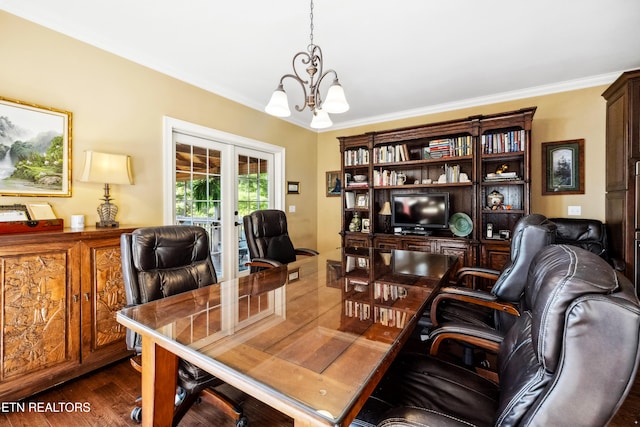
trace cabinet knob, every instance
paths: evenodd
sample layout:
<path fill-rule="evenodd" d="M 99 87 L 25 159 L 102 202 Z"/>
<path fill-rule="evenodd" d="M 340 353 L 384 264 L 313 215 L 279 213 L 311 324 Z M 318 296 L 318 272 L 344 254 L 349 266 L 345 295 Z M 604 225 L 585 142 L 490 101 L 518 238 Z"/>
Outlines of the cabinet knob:
<path fill-rule="evenodd" d="M 73 302 L 76 303 L 78 302 L 79 298 L 77 294 L 74 294 L 73 297 Z"/>
<path fill-rule="evenodd" d="M 85 301 L 87 301 L 87 303 L 90 299 L 89 293 L 87 292 L 85 293 L 84 294 Z"/>

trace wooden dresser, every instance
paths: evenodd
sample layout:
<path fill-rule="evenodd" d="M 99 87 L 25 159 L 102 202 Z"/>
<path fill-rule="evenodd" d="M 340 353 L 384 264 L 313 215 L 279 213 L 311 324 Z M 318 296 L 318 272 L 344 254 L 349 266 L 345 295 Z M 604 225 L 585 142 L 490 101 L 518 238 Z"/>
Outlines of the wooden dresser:
<path fill-rule="evenodd" d="M 57 232 L 0 235 L 1 324 L 0 401 L 16 401 L 130 355 L 125 344 L 125 330 L 115 319 L 115 313 L 126 304 L 122 274 L 119 239 L 122 233 L 131 231 L 135 228 L 100 229 L 88 228 L 78 232 L 68 230 Z"/>

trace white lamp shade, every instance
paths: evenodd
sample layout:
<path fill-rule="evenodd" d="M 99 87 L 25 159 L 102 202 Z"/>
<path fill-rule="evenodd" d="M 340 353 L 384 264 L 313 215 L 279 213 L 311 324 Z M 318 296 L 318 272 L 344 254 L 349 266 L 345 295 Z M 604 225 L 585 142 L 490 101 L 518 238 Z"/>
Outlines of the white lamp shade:
<path fill-rule="evenodd" d="M 122 154 L 111 154 L 92 151 L 85 151 L 85 160 L 84 169 L 80 181 L 115 184 L 133 184 L 133 179 L 131 165 L 131 160 L 130 156 Z"/>
<path fill-rule="evenodd" d="M 291 114 L 288 103 L 288 98 L 285 92 L 282 88 L 282 85 L 274 91 L 269 102 L 265 108 L 265 111 L 269 114 L 278 117 L 289 117 Z"/>
<path fill-rule="evenodd" d="M 321 109 L 314 111 L 313 118 L 311 122 L 310 127 L 316 129 L 321 129 L 331 127 L 333 123 L 332 122 L 327 112 Z"/>
<path fill-rule="evenodd" d="M 322 109 L 329 113 L 343 113 L 349 110 L 349 105 L 347 102 L 342 86 L 336 80 L 330 87 L 328 91 L 326 99 L 322 105 Z"/>

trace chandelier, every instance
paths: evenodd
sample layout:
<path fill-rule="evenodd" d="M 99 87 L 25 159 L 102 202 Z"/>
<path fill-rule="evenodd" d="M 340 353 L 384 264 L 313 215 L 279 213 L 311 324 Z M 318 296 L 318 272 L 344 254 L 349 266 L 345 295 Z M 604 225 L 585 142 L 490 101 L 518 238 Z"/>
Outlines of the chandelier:
<path fill-rule="evenodd" d="M 265 111 L 273 116 L 282 117 L 287 117 L 291 115 L 288 103 L 288 98 L 283 86 L 283 80 L 290 78 L 299 83 L 302 88 L 304 97 L 302 105 L 295 105 L 296 111 L 302 111 L 308 107 L 313 114 L 310 126 L 317 129 L 330 127 L 332 123 L 328 113 L 342 113 L 348 111 L 349 107 L 345 97 L 344 91 L 338 80 L 337 73 L 332 69 L 323 72 L 323 60 L 321 48 L 314 44 L 313 37 L 313 0 L 311 0 L 310 11 L 310 43 L 307 48 L 307 52 L 300 51 L 292 58 L 293 74 L 286 74 L 281 77 L 278 87 L 273 93 Z M 333 81 L 327 93 L 326 98 L 323 102 L 320 92 L 320 85 L 328 75 L 333 75 Z M 305 71 L 308 77 L 303 76 Z"/>

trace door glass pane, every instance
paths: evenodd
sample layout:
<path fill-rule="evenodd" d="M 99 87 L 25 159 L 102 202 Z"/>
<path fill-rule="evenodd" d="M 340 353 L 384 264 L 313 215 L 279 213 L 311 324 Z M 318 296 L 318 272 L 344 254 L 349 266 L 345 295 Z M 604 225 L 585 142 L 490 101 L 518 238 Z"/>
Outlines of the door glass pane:
<path fill-rule="evenodd" d="M 225 276 L 222 269 L 221 214 L 221 181 L 220 168 L 222 157 L 220 151 L 212 149 L 184 143 L 176 143 L 175 199 L 176 224 L 188 224 L 202 226 L 208 231 L 210 238 L 210 248 L 213 262 L 219 279 Z"/>
<path fill-rule="evenodd" d="M 269 208 L 269 189 L 268 160 L 244 155 L 238 155 L 237 198 L 238 218 L 241 219 L 246 215 L 256 210 Z M 246 270 L 245 262 L 249 261 L 249 257 L 244 230 L 242 224 L 239 228 L 239 254 L 238 258 L 239 262 L 238 267 L 240 271 Z"/>

